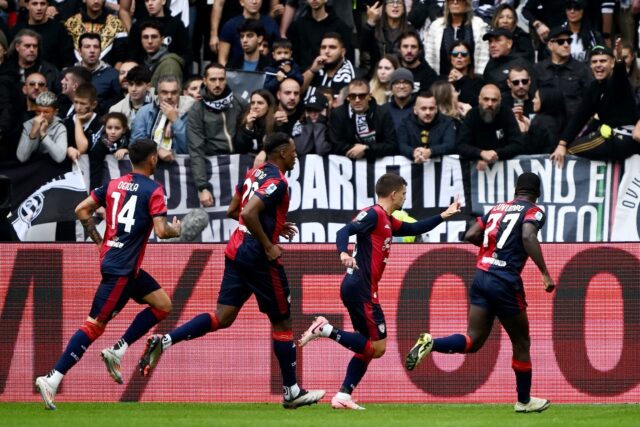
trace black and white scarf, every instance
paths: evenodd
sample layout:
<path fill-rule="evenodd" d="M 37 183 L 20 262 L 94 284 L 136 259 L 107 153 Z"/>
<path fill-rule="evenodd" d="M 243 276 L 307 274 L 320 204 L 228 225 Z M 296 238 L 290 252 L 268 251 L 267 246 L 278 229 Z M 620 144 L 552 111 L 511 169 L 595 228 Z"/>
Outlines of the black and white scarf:
<path fill-rule="evenodd" d="M 206 106 L 215 111 L 220 112 L 225 110 L 229 108 L 232 103 L 234 97 L 232 92 L 228 86 L 227 86 L 221 95 L 217 98 L 211 98 L 208 96 L 203 96 L 202 100 Z M 204 87 L 202 91 L 207 91 Z"/>

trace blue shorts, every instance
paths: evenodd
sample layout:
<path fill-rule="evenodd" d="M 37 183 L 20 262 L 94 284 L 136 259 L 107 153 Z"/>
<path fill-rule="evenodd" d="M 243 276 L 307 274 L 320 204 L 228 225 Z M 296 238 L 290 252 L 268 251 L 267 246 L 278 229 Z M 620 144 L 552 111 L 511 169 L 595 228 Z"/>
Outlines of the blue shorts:
<path fill-rule="evenodd" d="M 290 292 L 287 278 L 283 266 L 275 262 L 271 262 L 260 265 L 247 266 L 225 257 L 225 268 L 218 298 L 218 304 L 240 307 L 254 294 L 261 312 L 266 314 L 273 323 L 288 319 L 290 315 Z"/>
<path fill-rule="evenodd" d="M 355 331 L 356 331 L 372 341 L 384 340 L 387 336 L 387 332 L 384 314 L 380 305 L 369 302 L 364 302 L 342 301 L 348 311 Z"/>
<path fill-rule="evenodd" d="M 518 277 L 518 283 L 513 283 L 509 282 L 493 274 L 481 270 L 477 270 L 469 292 L 470 303 L 477 306 L 484 308 L 498 317 L 509 317 L 518 314 L 524 310 L 527 306 L 524 289 L 521 278 Z"/>
<path fill-rule="evenodd" d="M 161 288 L 157 281 L 141 268 L 137 277 L 124 276 L 120 276 L 103 273 L 101 283 L 96 291 L 89 316 L 103 323 L 106 323 L 116 316 L 125 306 L 130 298 L 140 304 L 145 303 L 143 299 L 145 296 Z"/>

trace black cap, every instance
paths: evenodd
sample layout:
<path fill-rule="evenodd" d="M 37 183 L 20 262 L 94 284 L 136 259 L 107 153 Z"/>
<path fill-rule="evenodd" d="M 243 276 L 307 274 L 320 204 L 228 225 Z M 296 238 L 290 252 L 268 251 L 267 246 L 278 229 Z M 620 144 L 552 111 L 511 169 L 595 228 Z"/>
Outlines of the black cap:
<path fill-rule="evenodd" d="M 600 45 L 596 45 L 591 49 L 590 53 L 590 57 L 594 56 L 595 55 L 607 55 L 613 58 L 615 58 L 614 54 L 611 48 L 604 46 Z"/>
<path fill-rule="evenodd" d="M 561 26 L 558 26 L 551 29 L 548 36 L 548 40 L 556 39 L 557 38 L 562 35 L 572 36 L 572 32 L 566 28 Z"/>
<path fill-rule="evenodd" d="M 515 193 L 517 194 L 522 191 L 525 191 L 535 195 L 536 197 L 540 197 L 540 187 L 541 181 L 538 175 L 531 172 L 523 172 L 518 178 L 516 184 Z"/>
<path fill-rule="evenodd" d="M 326 97 L 320 93 L 311 95 L 305 102 L 303 106 L 307 109 L 321 111 L 328 107 L 328 102 Z"/>
<path fill-rule="evenodd" d="M 565 8 L 568 9 L 569 9 L 570 6 L 576 7 L 576 9 L 580 9 L 580 10 L 584 9 L 585 5 L 583 0 L 567 0 L 565 4 Z"/>
<path fill-rule="evenodd" d="M 507 29 L 497 27 L 499 28 L 493 28 L 486 33 L 483 37 L 483 40 L 487 41 L 491 38 L 499 37 L 500 36 L 504 36 L 510 39 L 513 39 L 513 35 L 512 32 Z"/>

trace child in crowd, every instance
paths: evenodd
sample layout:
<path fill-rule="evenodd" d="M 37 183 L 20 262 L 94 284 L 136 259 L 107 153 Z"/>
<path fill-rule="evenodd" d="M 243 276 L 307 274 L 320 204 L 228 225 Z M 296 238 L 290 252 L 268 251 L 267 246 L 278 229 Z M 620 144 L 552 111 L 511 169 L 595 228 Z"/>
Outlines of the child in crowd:
<path fill-rule="evenodd" d="M 127 82 L 127 94 L 122 100 L 111 107 L 108 112 L 116 112 L 124 114 L 128 121 L 127 126 L 130 128 L 136 114 L 141 107 L 153 101 L 154 97 L 150 89 L 151 73 L 146 67 L 140 66 L 136 66 L 128 71 L 125 78 Z"/>
<path fill-rule="evenodd" d="M 103 126 L 103 134 L 100 140 L 101 144 L 96 144 L 96 148 L 90 152 L 96 152 L 96 156 L 99 152 L 104 153 L 102 160 L 108 154 L 113 154 L 117 160 L 122 160 L 128 152 L 129 136 L 129 128 L 127 118 L 123 113 L 113 112 L 105 115 L 102 120 Z"/>
<path fill-rule="evenodd" d="M 203 77 L 195 75 L 188 78 L 184 86 L 183 92 L 183 96 L 188 96 L 196 100 L 196 101 L 200 101 L 202 98 L 201 90 L 203 85 Z"/>
<path fill-rule="evenodd" d="M 273 60 L 271 65 L 267 66 L 264 71 L 267 73 L 264 85 L 264 88 L 268 90 L 274 95 L 277 93 L 280 83 L 287 78 L 292 78 L 302 85 L 303 81 L 299 66 L 293 61 L 292 54 L 293 51 L 291 41 L 284 39 L 274 41 L 272 48 L 272 56 Z"/>

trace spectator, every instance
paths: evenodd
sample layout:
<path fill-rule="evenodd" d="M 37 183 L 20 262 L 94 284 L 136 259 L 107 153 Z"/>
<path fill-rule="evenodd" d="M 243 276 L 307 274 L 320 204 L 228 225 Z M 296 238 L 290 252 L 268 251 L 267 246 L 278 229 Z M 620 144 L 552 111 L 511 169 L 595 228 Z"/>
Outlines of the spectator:
<path fill-rule="evenodd" d="M 438 81 L 431 86 L 431 91 L 434 95 L 438 109 L 438 111 L 444 115 L 453 119 L 457 128 L 461 124 L 468 112 L 472 109 L 472 105 L 459 101 L 458 93 L 454 86 L 450 83 L 445 81 Z"/>
<path fill-rule="evenodd" d="M 122 21 L 117 17 L 109 12 L 105 7 L 105 0 L 84 0 L 85 8 L 81 11 L 72 16 L 65 21 L 65 26 L 72 38 L 74 45 L 76 58 L 80 61 L 79 44 L 80 36 L 86 32 L 88 28 L 93 32 L 98 33 L 101 37 L 101 54 L 100 59 L 114 66 L 126 58 L 127 40 L 127 34 L 126 29 Z"/>
<path fill-rule="evenodd" d="M 168 52 L 168 48 L 163 42 L 164 36 L 162 24 L 158 21 L 147 21 L 140 26 L 140 32 L 143 48 L 146 53 L 144 60 L 144 65 L 149 69 L 152 74 L 151 84 L 155 88 L 161 78 L 167 76 L 173 76 L 180 82 L 182 82 L 184 62 L 182 58 L 177 54 Z"/>
<path fill-rule="evenodd" d="M 551 156 L 555 163 L 562 167 L 565 155 L 569 153 L 596 160 L 621 160 L 638 153 L 639 144 L 631 138 L 632 131 L 640 116 L 622 58 L 621 40 L 617 40 L 615 53 L 607 47 L 597 46 L 591 50 L 590 64 L 595 80 L 587 88 L 583 99 L 576 112 L 570 115 L 567 126 L 563 131 L 560 141 Z M 583 136 L 576 138 L 582 132 Z"/>
<path fill-rule="evenodd" d="M 323 156 L 330 153 L 331 149 L 331 145 L 328 140 L 327 127 L 327 122 L 328 102 L 326 97 L 321 94 L 312 95 L 304 104 L 304 114 L 300 121 L 296 123 L 291 134 L 295 141 L 297 155 L 302 156 L 308 154 L 315 154 Z"/>
<path fill-rule="evenodd" d="M 572 33 L 571 41 L 571 56 L 575 59 L 582 62 L 587 62 L 588 53 L 595 45 L 604 45 L 604 40 L 599 32 L 592 28 L 588 20 L 584 18 L 584 0 L 567 0 L 565 8 L 567 20 L 564 27 Z"/>
<path fill-rule="evenodd" d="M 562 92 L 558 89 L 554 87 L 541 87 L 536 91 L 533 101 L 533 109 L 535 116 L 531 121 L 527 137 L 527 154 L 549 154 L 553 152 L 557 145 L 566 123 L 566 117 L 565 106 L 562 96 Z"/>
<path fill-rule="evenodd" d="M 454 153 L 456 149 L 456 131 L 454 121 L 450 118 L 438 112 L 435 96 L 429 91 L 422 91 L 417 96 L 412 115 L 404 119 L 403 124 L 398 131 L 398 139 L 399 153 L 417 163 L 424 163 L 432 158 Z"/>
<path fill-rule="evenodd" d="M 486 83 L 491 83 L 497 85 L 502 92 L 508 91 L 507 81 L 509 70 L 517 66 L 527 70 L 530 76 L 534 76 L 533 65 L 523 58 L 513 54 L 512 49 L 513 46 L 512 33 L 504 28 L 495 28 L 485 34 L 483 40 L 489 41 L 490 58 L 484 71 L 483 77 Z"/>
<path fill-rule="evenodd" d="M 203 80 L 201 76 L 197 75 L 188 78 L 185 83 L 183 91 L 183 96 L 189 96 L 196 101 L 200 101 L 202 98 L 201 91 L 203 87 Z"/>
<path fill-rule="evenodd" d="M 97 136 L 97 140 L 91 147 L 88 155 L 90 164 L 90 182 L 91 188 L 96 188 L 102 185 L 104 176 L 104 160 L 108 154 L 112 154 L 118 160 L 122 160 L 128 152 L 129 136 L 129 128 L 127 124 L 127 118 L 121 113 L 106 113 L 100 122 L 101 124 L 100 132 Z"/>
<path fill-rule="evenodd" d="M 557 27 L 562 25 L 565 19 L 565 1 L 551 0 L 527 0 L 522 10 L 523 17 L 527 20 L 535 32 L 539 43 L 538 55 L 538 61 L 547 54 L 544 48 L 549 38 L 549 33 L 551 28 Z"/>
<path fill-rule="evenodd" d="M 413 32 L 407 32 L 400 36 L 400 65 L 404 68 L 408 69 L 413 75 L 413 79 L 414 83 L 413 87 L 414 93 L 430 87 L 438 78 L 438 75 L 427 61 L 425 62 L 420 59 L 421 49 L 420 39 L 417 33 Z"/>
<path fill-rule="evenodd" d="M 42 42 L 41 46 L 41 59 L 54 65 L 60 70 L 65 67 L 73 64 L 75 60 L 72 40 L 64 25 L 58 20 L 49 17 L 46 12 L 49 7 L 49 0 L 26 0 L 27 16 L 25 20 L 19 20 L 13 29 L 14 35 L 23 29 L 30 29 L 41 35 Z"/>
<path fill-rule="evenodd" d="M 243 14 L 243 7 L 239 1 L 233 0 L 216 0 L 211 8 L 210 21 L 210 30 L 209 47 L 210 51 L 217 54 L 219 43 L 219 36 L 221 27 L 220 23 L 225 23 L 238 15 Z M 280 0 L 268 0 L 262 2 L 260 10 L 260 15 L 269 15 L 272 8 L 276 7 Z"/>
<path fill-rule="evenodd" d="M 320 7 L 317 2 L 310 2 L 307 0 L 284 0 L 285 6 L 280 25 L 281 37 L 285 39 L 290 26 L 294 19 L 298 20 L 300 17 L 308 15 L 312 12 L 312 4 L 316 7 Z M 326 3 L 327 11 L 332 10 L 346 24 L 349 33 L 356 33 L 356 26 L 354 18 L 354 5 L 349 2 L 345 2 L 341 0 L 328 0 Z M 353 60 L 353 58 L 348 56 L 349 60 Z"/>
<path fill-rule="evenodd" d="M 145 57 L 145 51 L 141 37 L 141 28 L 143 23 L 149 21 L 156 21 L 160 23 L 162 27 L 162 33 L 164 38 L 163 44 L 167 46 L 167 51 L 179 55 L 187 65 L 192 57 L 187 30 L 181 20 L 177 17 L 172 16 L 165 8 L 167 0 L 144 0 L 144 8 L 146 9 L 148 16 L 135 21 L 132 25 L 129 34 L 129 52 L 128 59 L 141 63 Z"/>
<path fill-rule="evenodd" d="M 374 68 L 374 72 L 370 84 L 372 96 L 379 105 L 384 105 L 388 100 L 391 93 L 390 80 L 392 74 L 399 66 L 398 62 L 393 55 L 385 54 L 384 57 L 379 60 Z"/>
<path fill-rule="evenodd" d="M 473 51 L 466 42 L 461 41 L 454 44 L 450 52 L 451 68 L 447 80 L 453 84 L 458 94 L 459 101 L 475 107 L 478 103 L 478 99 L 480 91 L 484 83 L 483 79 L 478 77 L 474 71 L 474 66 Z"/>
<path fill-rule="evenodd" d="M 412 94 L 414 87 L 414 82 L 412 73 L 405 68 L 401 67 L 392 72 L 389 80 L 389 84 L 391 89 L 391 97 L 386 105 L 393 122 L 396 132 L 400 127 L 404 119 L 412 114 L 415 99 Z"/>
<path fill-rule="evenodd" d="M 97 107 L 97 92 L 94 86 L 90 83 L 83 83 L 77 88 L 73 102 L 74 106 L 74 115 L 65 119 L 65 125 L 67 129 L 68 142 L 67 157 L 72 161 L 77 161 L 81 154 L 85 154 L 91 151 L 102 134 L 102 124 L 98 116 L 95 111 Z M 97 182 L 97 172 L 96 167 L 91 168 L 91 157 L 90 160 L 90 188 L 95 188 L 102 184 Z M 98 166 L 101 168 L 102 164 Z"/>
<path fill-rule="evenodd" d="M 242 56 L 242 50 L 239 35 L 237 28 L 247 19 L 252 19 L 260 21 L 264 28 L 266 41 L 267 39 L 270 45 L 279 38 L 279 29 L 277 23 L 270 16 L 261 14 L 260 10 L 262 6 L 263 0 L 242 0 L 241 5 L 243 8 L 242 14 L 230 19 L 223 26 L 219 36 L 218 53 L 218 63 L 225 65 L 230 59 L 238 56 Z"/>
<path fill-rule="evenodd" d="M 160 160 L 167 161 L 174 161 L 174 154 L 188 154 L 187 123 L 187 113 L 195 102 L 191 97 L 180 96 L 181 90 L 181 82 L 174 76 L 166 75 L 159 79 L 156 88 L 156 100 L 140 108 L 133 122 L 131 134 L 132 140 L 147 138 L 154 140 L 158 145 L 158 155 Z"/>
<path fill-rule="evenodd" d="M 118 77 L 121 90 L 123 96 L 127 94 L 127 85 L 128 83 L 126 79 L 127 73 L 133 68 L 139 65 L 136 61 L 132 61 L 128 60 L 123 62 L 118 70 L 119 72 L 119 77 Z"/>
<path fill-rule="evenodd" d="M 91 82 L 97 91 L 98 99 L 98 105 L 97 112 L 102 113 L 107 112 L 111 106 L 120 100 L 121 95 L 118 71 L 105 62 L 100 60 L 101 52 L 101 38 L 99 34 L 95 33 L 86 33 L 80 36 L 78 43 L 81 59 L 76 65 L 86 67 L 91 73 Z"/>
<path fill-rule="evenodd" d="M 239 56 L 231 57 L 227 65 L 227 69 L 237 69 L 245 71 L 262 72 L 267 66 L 269 62 L 268 58 L 261 54 L 259 47 L 264 38 L 264 28 L 260 21 L 253 19 L 246 19 L 243 23 L 238 26 L 237 30 L 239 34 L 241 46 L 241 52 Z"/>
<path fill-rule="evenodd" d="M 56 115 L 56 97 L 54 93 L 50 92 L 42 92 L 36 99 L 36 116 L 23 124 L 22 135 L 19 142 L 17 150 L 17 157 L 20 162 L 25 162 L 29 160 L 34 153 L 48 154 L 57 164 L 63 162 L 66 156 L 67 144 L 67 132 L 64 125 Z"/>
<path fill-rule="evenodd" d="M 404 0 L 382 0 L 375 2 L 372 6 L 366 5 L 366 13 L 367 19 L 360 32 L 360 46 L 361 52 L 366 52 L 369 56 L 370 64 L 376 64 L 385 54 L 394 54 L 399 53 L 400 36 L 408 31 L 416 31 L 407 19 Z"/>
<path fill-rule="evenodd" d="M 548 33 L 549 39 L 547 46 L 550 53 L 550 57 L 541 61 L 536 64 L 535 69 L 539 87 L 554 87 L 562 92 L 564 100 L 566 115 L 572 115 L 577 109 L 587 88 L 593 80 L 593 76 L 587 65 L 574 59 L 571 55 L 571 33 L 567 30 L 561 27 L 555 27 Z"/>
<path fill-rule="evenodd" d="M 195 185 L 199 193 L 200 202 L 205 208 L 213 205 L 212 187 L 207 176 L 207 170 L 205 160 L 206 156 L 234 153 L 233 140 L 243 108 L 242 102 L 236 98 L 226 83 L 226 72 L 224 66 L 215 63 L 207 66 L 204 71 L 204 86 L 202 92 L 202 100 L 195 103 L 188 114 L 187 125 L 188 149 L 191 160 L 191 168 Z"/>
<path fill-rule="evenodd" d="M 38 72 L 34 72 L 26 76 L 25 83 L 22 87 L 22 92 L 25 98 L 24 102 L 20 102 L 20 107 L 18 107 L 21 111 L 22 123 L 34 117 L 37 109 L 36 100 L 40 93 L 47 92 L 47 85 L 46 76 Z"/>
<path fill-rule="evenodd" d="M 46 76 L 49 91 L 56 93 L 60 93 L 60 81 L 59 72 L 54 65 L 41 59 L 40 52 L 40 47 L 42 40 L 40 35 L 32 30 L 24 29 L 17 33 L 10 46 L 7 61 L 3 66 L 4 72 L 14 80 L 15 87 L 18 88 L 24 84 L 26 76 L 34 72 L 39 72 Z"/>
<path fill-rule="evenodd" d="M 444 16 L 435 20 L 429 27 L 424 35 L 425 45 L 425 56 L 426 60 L 438 74 L 445 76 L 450 72 L 450 63 L 448 55 L 456 41 L 465 41 L 469 46 L 473 46 L 473 55 L 475 59 L 474 68 L 477 73 L 483 73 L 489 58 L 489 52 L 483 38 L 488 29 L 487 24 L 480 18 L 473 15 L 472 0 L 447 0 L 444 4 Z"/>
<path fill-rule="evenodd" d="M 332 146 L 332 153 L 346 156 L 354 160 L 364 158 L 371 160 L 390 155 L 397 155 L 397 140 L 393 121 L 385 106 L 379 106 L 371 99 L 367 80 L 357 79 L 348 84 L 349 92 L 347 96 L 348 102 L 335 109 L 331 113 L 329 121 L 329 139 Z"/>
<path fill-rule="evenodd" d="M 63 77 L 61 81 L 61 95 L 58 99 L 58 113 L 61 118 L 69 118 L 74 114 L 75 110 L 73 102 L 74 101 L 76 92 L 79 86 L 85 83 L 91 83 L 91 73 L 87 68 L 79 66 L 67 67 L 63 72 Z"/>
<path fill-rule="evenodd" d="M 154 97 L 150 92 L 150 88 L 151 74 L 147 69 L 141 66 L 136 66 L 129 71 L 126 76 L 127 86 L 127 95 L 119 102 L 110 108 L 108 112 L 115 112 L 123 114 L 127 119 L 127 128 L 131 129 L 136 115 L 142 107 L 154 101 Z"/>
<path fill-rule="evenodd" d="M 507 83 L 509 91 L 502 94 L 502 107 L 511 109 L 519 122 L 524 118 L 530 119 L 533 113 L 533 106 L 531 92 L 532 80 L 527 70 L 517 66 L 510 69 L 508 74 Z"/>
<path fill-rule="evenodd" d="M 623 41 L 622 44 L 622 57 L 625 63 L 627 74 L 629 78 L 635 97 L 637 105 L 640 105 L 640 68 L 638 64 L 638 60 L 631 44 Z"/>
<path fill-rule="evenodd" d="M 293 48 L 291 41 L 284 39 L 273 42 L 272 55 L 272 64 L 266 67 L 265 71 L 267 75 L 264 84 L 264 88 L 270 91 L 274 94 L 278 91 L 280 84 L 286 79 L 291 78 L 295 80 L 301 85 L 304 81 L 299 67 L 294 60 L 292 56 Z"/>
<path fill-rule="evenodd" d="M 269 137 L 274 131 L 275 122 L 274 115 L 276 107 L 276 100 L 270 92 L 264 89 L 258 89 L 253 91 L 250 97 L 250 104 L 240 121 L 240 125 L 234 140 L 235 148 L 237 153 L 249 153 L 256 155 L 255 160 L 254 167 L 260 165 L 266 160 L 266 153 L 263 149 L 265 138 Z"/>
<path fill-rule="evenodd" d="M 499 88 L 492 84 L 487 84 L 482 88 L 478 106 L 471 109 L 464 119 L 458 132 L 457 141 L 458 152 L 463 159 L 475 162 L 477 170 L 486 170 L 488 166 L 498 161 L 510 159 L 524 152 L 524 138 L 513 114 L 510 110 L 501 107 L 501 96 Z"/>
<path fill-rule="evenodd" d="M 496 28 L 503 28 L 511 31 L 513 43 L 512 51 L 515 56 L 520 56 L 533 64 L 535 60 L 535 52 L 530 34 L 521 29 L 518 25 L 518 18 L 514 8 L 510 3 L 501 3 L 496 9 L 491 22 L 491 27 Z"/>
<path fill-rule="evenodd" d="M 292 23 L 287 33 L 287 39 L 292 40 L 294 51 L 294 57 L 303 70 L 313 66 L 315 52 L 322 50 L 321 45 L 325 40 L 327 33 L 337 34 L 345 53 L 346 57 L 349 62 L 354 58 L 353 51 L 351 44 L 352 31 L 345 23 L 332 9 L 327 7 L 327 0 L 307 0 L 310 9 L 310 13 L 301 16 Z"/>
<path fill-rule="evenodd" d="M 288 78 L 281 83 L 276 95 L 278 102 L 278 106 L 274 116 L 276 123 L 277 131 L 286 133 L 291 135 L 294 126 L 302 114 L 300 101 L 301 99 L 301 90 L 300 85 L 296 80 Z"/>
<path fill-rule="evenodd" d="M 349 84 L 355 77 L 355 72 L 352 64 L 349 60 L 345 58 L 345 49 L 343 41 L 340 35 L 336 33 L 327 33 L 322 39 L 320 46 L 320 54 L 315 59 L 310 67 L 303 74 L 304 81 L 302 91 L 307 90 L 306 98 L 312 95 L 318 88 L 323 87 L 331 88 L 334 97 L 339 93 L 341 89 Z"/>

